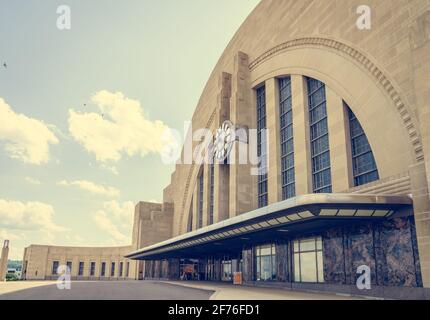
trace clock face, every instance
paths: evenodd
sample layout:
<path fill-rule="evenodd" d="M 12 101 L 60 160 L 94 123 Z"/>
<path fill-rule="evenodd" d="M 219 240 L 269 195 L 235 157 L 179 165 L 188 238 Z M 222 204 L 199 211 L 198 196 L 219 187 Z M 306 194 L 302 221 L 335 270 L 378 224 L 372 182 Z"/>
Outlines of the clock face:
<path fill-rule="evenodd" d="M 214 154 L 215 158 L 218 162 L 222 162 L 226 160 L 230 153 L 235 139 L 235 135 L 234 126 L 231 121 L 226 120 L 221 127 L 217 129 L 215 136 L 214 149 Z"/>

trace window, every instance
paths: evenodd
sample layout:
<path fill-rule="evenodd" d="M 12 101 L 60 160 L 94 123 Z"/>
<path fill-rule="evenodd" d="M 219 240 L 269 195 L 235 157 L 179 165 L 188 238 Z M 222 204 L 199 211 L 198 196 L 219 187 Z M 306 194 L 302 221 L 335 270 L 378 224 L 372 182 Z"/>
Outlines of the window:
<path fill-rule="evenodd" d="M 194 201 L 192 197 L 191 202 L 191 204 L 189 212 L 188 220 L 187 225 L 187 232 L 191 232 L 193 229 L 193 201 Z"/>
<path fill-rule="evenodd" d="M 222 281 L 232 281 L 232 261 L 230 260 L 224 260 L 221 262 L 222 266 Z"/>
<path fill-rule="evenodd" d="M 280 110 L 280 129 L 281 151 L 281 165 L 282 187 L 282 196 L 284 201 L 295 196 L 294 148 L 293 133 L 292 99 L 291 86 L 291 77 L 286 77 L 279 79 L 279 88 L 280 100 L 279 106 Z"/>
<path fill-rule="evenodd" d="M 24 263 L 23 272 L 23 274 L 26 274 L 27 272 L 28 261 L 27 259 Z"/>
<path fill-rule="evenodd" d="M 112 278 L 115 274 L 115 262 L 112 262 L 111 265 L 111 276 Z"/>
<path fill-rule="evenodd" d="M 52 275 L 57 275 L 58 273 L 59 261 L 53 261 L 52 268 Z"/>
<path fill-rule="evenodd" d="M 181 280 L 196 280 L 199 261 L 200 260 L 194 259 L 180 259 L 179 268 L 179 272 Z"/>
<path fill-rule="evenodd" d="M 96 264 L 95 262 L 91 262 L 90 267 L 90 276 L 94 276 L 95 274 L 95 268 Z"/>
<path fill-rule="evenodd" d="M 258 207 L 264 207 L 268 205 L 268 183 L 266 151 L 267 144 L 266 131 L 266 106 L 265 87 L 263 86 L 258 88 L 256 93 L 257 95 L 257 156 L 262 160 L 259 167 L 258 184 Z"/>
<path fill-rule="evenodd" d="M 378 180 L 379 176 L 375 160 L 369 143 L 364 131 L 355 115 L 346 103 L 343 103 L 347 109 L 349 118 L 349 124 L 352 154 L 352 159 L 354 182 L 354 186 L 359 186 Z"/>
<path fill-rule="evenodd" d="M 205 278 L 203 278 L 207 281 L 212 281 L 216 279 L 215 274 L 215 259 L 212 257 L 207 257 L 205 263 Z"/>
<path fill-rule="evenodd" d="M 119 269 L 119 277 L 122 277 L 123 275 L 123 262 L 120 262 Z"/>
<path fill-rule="evenodd" d="M 69 273 L 71 273 L 72 269 L 72 262 L 71 261 L 67 261 L 66 264 L 67 268 Z"/>
<path fill-rule="evenodd" d="M 328 128 L 326 102 L 325 85 L 320 81 L 307 77 L 309 114 L 310 136 L 312 164 L 313 189 L 314 193 L 332 193 L 331 171 Z"/>
<path fill-rule="evenodd" d="M 103 278 L 106 274 L 106 262 L 102 262 L 101 267 L 101 275 Z"/>
<path fill-rule="evenodd" d="M 128 279 L 129 275 L 130 262 L 127 262 L 126 267 L 126 276 Z"/>
<path fill-rule="evenodd" d="M 275 281 L 277 276 L 276 263 L 276 249 L 274 244 L 267 245 L 261 246 L 256 247 L 256 279 L 258 281 Z"/>
<path fill-rule="evenodd" d="M 79 262 L 79 266 L 78 273 L 79 276 L 82 276 L 84 272 L 84 262 Z"/>
<path fill-rule="evenodd" d="M 199 176 L 198 181 L 198 224 L 197 228 L 202 228 L 203 226 L 203 204 L 204 184 L 204 177 L 203 170 L 202 170 Z"/>
<path fill-rule="evenodd" d="M 294 241 L 294 278 L 296 282 L 303 282 L 320 283 L 324 282 L 323 267 L 322 237 L 319 237 L 312 238 L 302 239 Z"/>
<path fill-rule="evenodd" d="M 208 224 L 210 225 L 214 223 L 214 168 L 215 170 L 213 162 L 211 165 L 210 163 L 210 180 L 209 193 L 210 191 L 209 200 L 209 219 Z"/>

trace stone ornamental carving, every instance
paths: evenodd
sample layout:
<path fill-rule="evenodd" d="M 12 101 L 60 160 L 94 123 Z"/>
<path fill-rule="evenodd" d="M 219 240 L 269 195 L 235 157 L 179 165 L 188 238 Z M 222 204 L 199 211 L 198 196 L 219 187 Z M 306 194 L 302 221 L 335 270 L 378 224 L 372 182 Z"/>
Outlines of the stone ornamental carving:
<path fill-rule="evenodd" d="M 223 123 L 221 127 L 217 129 L 215 134 L 214 149 L 214 156 L 215 160 L 221 163 L 225 161 L 229 156 L 235 140 L 235 125 L 230 121 L 228 120 Z"/>

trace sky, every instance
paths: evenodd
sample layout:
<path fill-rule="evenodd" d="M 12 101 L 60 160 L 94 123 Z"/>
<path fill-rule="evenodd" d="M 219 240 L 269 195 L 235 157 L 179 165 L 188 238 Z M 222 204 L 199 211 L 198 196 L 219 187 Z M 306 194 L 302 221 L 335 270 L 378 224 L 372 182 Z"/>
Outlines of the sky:
<path fill-rule="evenodd" d="M 14 0 L 0 0 L 0 241 L 10 239 L 10 259 L 22 259 L 23 248 L 31 244 L 48 244 L 78 246 L 106 246 L 130 244 L 134 205 L 139 201 L 162 202 L 162 191 L 169 183 L 173 165 L 163 163 L 162 156 L 172 145 L 172 130 L 178 130 L 183 134 L 184 121 L 189 121 L 208 78 L 225 47 L 259 0 L 90 0 Z M 57 27 L 57 20 L 64 12 L 56 13 L 59 5 L 69 5 L 71 28 L 62 30 Z"/>

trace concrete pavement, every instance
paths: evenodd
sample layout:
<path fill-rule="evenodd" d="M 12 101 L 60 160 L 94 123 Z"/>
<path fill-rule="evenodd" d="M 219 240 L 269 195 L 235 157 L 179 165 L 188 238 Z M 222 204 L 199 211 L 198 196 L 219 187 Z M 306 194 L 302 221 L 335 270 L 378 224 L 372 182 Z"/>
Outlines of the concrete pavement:
<path fill-rule="evenodd" d="M 17 282 L 0 282 L 0 300 L 210 300 L 333 300 L 350 300 L 359 298 L 332 294 L 324 294 L 294 291 L 275 288 L 269 288 L 238 286 L 230 284 L 204 282 L 168 281 L 72 281 L 71 290 L 58 290 L 55 281 L 21 281 Z"/>
<path fill-rule="evenodd" d="M 29 281 L 22 281 L 18 282 L 0 282 L 0 300 L 208 300 L 214 291 L 195 288 L 186 288 L 169 284 L 152 281 L 73 281 L 70 290 L 59 290 L 54 281 L 39 281 L 35 282 Z"/>
<path fill-rule="evenodd" d="M 210 300 L 358 300 L 361 298 L 342 295 L 303 292 L 274 288 L 253 287 L 245 286 L 236 286 L 231 284 L 227 284 L 206 282 L 166 281 L 164 283 L 180 286 L 186 288 L 190 288 L 216 291 L 210 298 Z"/>

